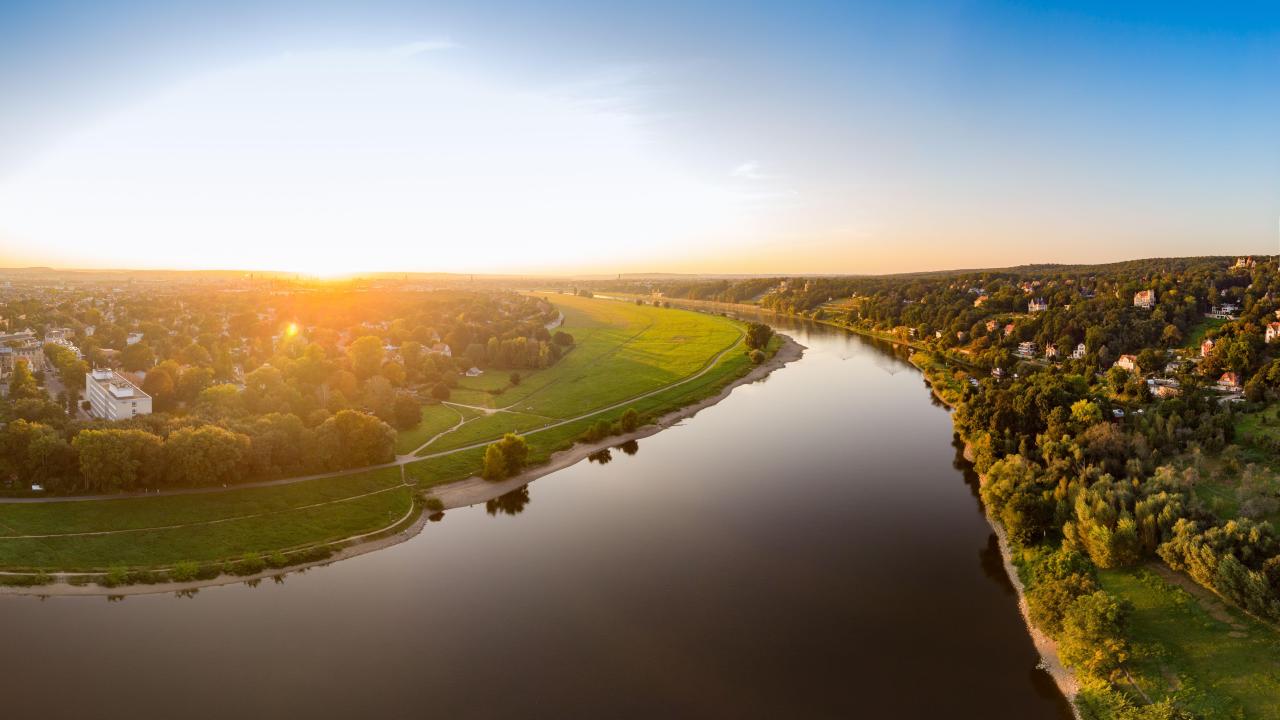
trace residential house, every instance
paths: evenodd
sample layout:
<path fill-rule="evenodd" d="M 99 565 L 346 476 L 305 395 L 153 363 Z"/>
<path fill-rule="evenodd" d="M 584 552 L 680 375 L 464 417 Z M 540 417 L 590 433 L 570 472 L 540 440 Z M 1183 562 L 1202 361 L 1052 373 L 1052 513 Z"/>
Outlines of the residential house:
<path fill-rule="evenodd" d="M 1016 354 L 1021 357 L 1026 358 L 1033 358 L 1036 352 L 1036 342 L 1025 341 L 1020 343 Z"/>
<path fill-rule="evenodd" d="M 1137 292 L 1134 297 L 1133 306 L 1144 309 L 1152 309 L 1156 302 L 1156 293 L 1154 289 L 1148 289 Z"/>
<path fill-rule="evenodd" d="M 126 342 L 127 345 L 133 345 L 139 343 L 143 338 L 143 333 L 135 331 L 136 332 L 131 332 L 127 335 Z"/>
<path fill-rule="evenodd" d="M 1002 368 L 997 367 L 992 369 L 991 373 L 992 377 L 998 379 L 1002 379 L 1005 374 Z"/>
<path fill-rule="evenodd" d="M 1052 359 L 1057 357 L 1058 353 L 1056 346 L 1053 344 L 1048 344 L 1045 349 L 1044 353 L 1045 359 Z"/>
<path fill-rule="evenodd" d="M 1164 378 L 1151 378 L 1146 381 L 1150 393 L 1154 396 L 1161 399 L 1165 399 L 1178 396 L 1180 393 L 1180 385 L 1176 380 Z"/>
<path fill-rule="evenodd" d="M 1004 335 L 1008 336 L 1013 334 L 1016 329 L 1014 323 L 1009 323 L 1004 326 L 1003 331 Z"/>
<path fill-rule="evenodd" d="M 1042 298 L 1036 298 L 1031 301 L 1028 306 L 1028 312 L 1032 313 L 1045 311 L 1049 308 L 1047 301 Z"/>
<path fill-rule="evenodd" d="M 978 296 L 973 302 L 974 308 L 983 306 L 989 298 L 986 294 Z"/>
<path fill-rule="evenodd" d="M 1265 337 L 1265 342 L 1270 343 L 1280 338 L 1280 322 L 1271 322 L 1266 326 Z"/>
<path fill-rule="evenodd" d="M 1088 352 L 1084 343 L 1079 343 L 1069 356 L 1072 359 L 1076 360 L 1083 359 Z"/>
<path fill-rule="evenodd" d="M 1116 367 L 1120 367 L 1131 372 L 1137 372 L 1137 359 L 1135 355 L 1126 354 L 1122 354 L 1114 364 Z"/>
<path fill-rule="evenodd" d="M 1240 378 L 1238 374 L 1234 372 L 1226 372 L 1221 376 L 1217 382 L 1217 387 L 1221 390 L 1227 392 L 1239 392 L 1241 388 Z"/>
<path fill-rule="evenodd" d="M 1200 352 L 1201 357 L 1207 357 L 1212 351 L 1214 347 L 1214 341 L 1211 339 L 1206 339 L 1201 343 Z"/>

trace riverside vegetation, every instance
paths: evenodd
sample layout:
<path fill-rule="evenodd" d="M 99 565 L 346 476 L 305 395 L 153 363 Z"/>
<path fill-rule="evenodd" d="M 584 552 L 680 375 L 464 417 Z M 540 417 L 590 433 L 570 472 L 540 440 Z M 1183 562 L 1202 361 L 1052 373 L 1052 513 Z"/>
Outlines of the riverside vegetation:
<path fill-rule="evenodd" d="M 38 374 L 18 377 L 1 406 L 7 418 L 1 460 L 10 495 L 31 495 L 27 483 L 37 478 L 59 502 L 0 503 L 0 582 L 22 585 L 48 583 L 55 572 L 71 582 L 119 583 L 200 580 L 226 573 L 247 575 L 325 558 L 349 543 L 397 533 L 443 505 L 429 492 L 436 486 L 482 474 L 493 479 L 510 477 L 580 440 L 595 442 L 649 423 L 659 416 L 719 392 L 779 346 L 779 339 L 720 316 L 564 294 L 519 295 L 508 292 L 389 293 L 302 300 L 276 290 L 282 304 L 242 320 L 252 328 L 273 323 L 279 332 L 256 328 L 237 344 L 222 335 L 193 340 L 227 350 L 233 379 L 242 364 L 260 363 L 240 383 L 213 384 L 198 392 L 176 393 L 162 413 L 117 423 L 71 419 L 40 387 Z M 205 357 L 181 340 L 167 340 L 145 377 L 171 363 L 180 377 L 198 370 L 172 357 Z M 339 331 L 307 324 L 340 307 L 355 326 Z M 132 491 L 128 496 L 75 500 L 77 492 Z M 389 321 L 371 318 L 390 307 L 403 316 Z M 463 353 L 443 353 L 444 344 L 467 347 Z M 200 301 L 241 303 L 240 293 L 226 292 L 232 299 Z M 314 301 L 323 312 L 303 312 Z M 412 400 L 412 413 L 396 407 Z M 191 488 L 183 495 L 160 491 Z"/>
<path fill-rule="evenodd" d="M 1159 259 L 1099 266 L 1034 266 L 992 271 L 853 278 L 783 278 L 704 282 L 610 282 L 600 290 L 736 303 L 799 315 L 910 345 L 936 393 L 954 408 L 954 425 L 982 479 L 981 493 L 987 512 L 1006 530 L 1034 624 L 1057 641 L 1057 653 L 1082 682 L 1074 704 L 1085 718 L 1280 718 L 1280 677 L 1273 668 L 1280 655 L 1280 544 L 1273 525 L 1280 517 L 1280 342 L 1280 268 L 1275 257 Z"/>

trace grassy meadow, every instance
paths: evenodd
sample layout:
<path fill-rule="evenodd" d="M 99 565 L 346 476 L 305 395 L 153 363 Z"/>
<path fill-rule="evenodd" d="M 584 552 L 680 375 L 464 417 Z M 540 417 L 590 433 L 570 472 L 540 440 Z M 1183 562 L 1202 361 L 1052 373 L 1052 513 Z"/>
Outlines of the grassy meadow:
<path fill-rule="evenodd" d="M 1274 628 L 1252 618 L 1185 579 L 1176 584 L 1162 575 L 1178 578 L 1172 571 L 1139 568 L 1101 571 L 1100 580 L 1105 590 L 1133 604 L 1129 633 L 1134 653 L 1126 668 L 1133 680 L 1129 689 L 1154 701 L 1172 697 L 1176 705 L 1208 720 L 1243 718 L 1259 719 L 1280 718 L 1280 708 L 1274 700 L 1280 696 L 1280 637 Z"/>

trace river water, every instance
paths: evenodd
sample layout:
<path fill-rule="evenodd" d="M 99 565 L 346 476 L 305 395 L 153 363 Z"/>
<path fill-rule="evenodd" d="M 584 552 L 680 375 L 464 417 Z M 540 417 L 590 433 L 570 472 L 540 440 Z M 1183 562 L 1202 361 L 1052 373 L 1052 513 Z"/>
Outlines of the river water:
<path fill-rule="evenodd" d="M 109 599 L 0 597 L 0 701 L 7 717 L 568 718 L 768 717 L 1069 719 L 1068 707 L 1038 663 L 973 484 L 954 443 L 947 411 L 932 400 L 919 374 L 891 347 L 829 328 L 782 322 L 780 326 L 810 348 L 802 359 L 670 430 L 551 475 L 497 502 L 448 512 L 411 541 L 382 551 L 258 584 L 207 588 L 190 597 L 159 595 Z"/>

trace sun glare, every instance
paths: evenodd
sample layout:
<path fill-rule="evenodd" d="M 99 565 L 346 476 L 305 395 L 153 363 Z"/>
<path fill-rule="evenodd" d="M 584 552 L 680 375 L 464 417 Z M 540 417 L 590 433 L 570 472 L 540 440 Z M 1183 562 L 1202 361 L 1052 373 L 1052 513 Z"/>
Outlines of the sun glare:
<path fill-rule="evenodd" d="M 609 266 L 727 242 L 751 222 L 753 208 L 728 177 L 702 177 L 663 149 L 648 120 L 616 97 L 628 93 L 625 82 L 599 91 L 602 97 L 515 86 L 442 68 L 433 52 L 407 57 L 383 51 L 299 54 L 202 76 L 81 132 L 0 188 L 0 230 L 89 266 L 253 268 L 297 272 L 325 278 L 398 268 L 427 271 L 477 272 Z"/>

